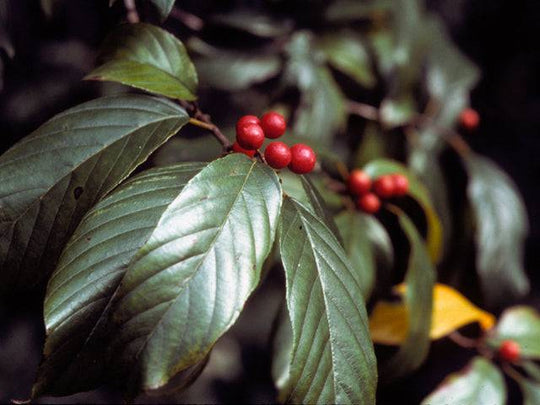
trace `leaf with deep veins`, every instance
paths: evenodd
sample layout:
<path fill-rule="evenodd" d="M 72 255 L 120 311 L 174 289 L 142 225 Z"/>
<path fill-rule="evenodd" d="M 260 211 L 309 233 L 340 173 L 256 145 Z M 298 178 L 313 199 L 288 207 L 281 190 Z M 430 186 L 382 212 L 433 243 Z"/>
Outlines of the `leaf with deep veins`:
<path fill-rule="evenodd" d="M 65 243 L 86 211 L 124 179 L 155 150 L 187 123 L 189 117 L 183 109 L 168 101 L 147 96 L 126 95 L 97 99 L 72 108 L 54 117 L 31 134 L 15 145 L 0 157 L 0 292 L 30 287 L 42 281 L 53 269 Z"/>
<path fill-rule="evenodd" d="M 359 275 L 353 269 L 338 241 L 322 220 L 294 200 L 287 197 L 284 202 L 280 225 L 280 250 L 287 281 L 287 305 L 292 325 L 293 341 L 288 379 L 284 381 L 281 375 L 280 400 L 295 403 L 343 403 L 374 404 L 377 375 L 373 346 L 369 336 L 368 323 Z"/>
<path fill-rule="evenodd" d="M 167 207 L 178 195 L 185 184 L 205 166 L 200 163 L 190 163 L 149 170 L 128 181 L 99 203 L 86 215 L 65 248 L 49 283 L 44 305 L 44 316 L 47 335 L 44 351 L 44 356 L 33 391 L 34 397 L 46 394 L 53 395 L 65 395 L 94 388 L 103 382 L 107 359 L 106 347 L 114 332 L 108 320 L 113 297 L 129 263 L 140 247 L 144 245 Z"/>
<path fill-rule="evenodd" d="M 148 241 L 139 251 L 130 265 L 119 289 L 119 300 L 113 316 L 121 328 L 114 345 L 119 361 L 127 366 L 142 389 L 156 389 L 166 384 L 171 377 L 205 357 L 218 338 L 230 328 L 237 318 L 249 296 L 259 282 L 262 264 L 270 252 L 275 234 L 282 198 L 279 180 L 273 170 L 240 154 L 232 154 L 211 163 L 188 183 L 176 200 L 168 207 Z"/>

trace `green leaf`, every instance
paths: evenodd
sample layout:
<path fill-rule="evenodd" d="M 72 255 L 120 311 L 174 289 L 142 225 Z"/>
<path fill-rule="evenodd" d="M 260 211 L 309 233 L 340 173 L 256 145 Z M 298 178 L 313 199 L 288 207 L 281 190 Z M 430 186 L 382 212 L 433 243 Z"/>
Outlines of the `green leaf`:
<path fill-rule="evenodd" d="M 300 32 L 294 35 L 287 47 L 288 59 L 284 74 L 284 82 L 299 89 L 301 94 L 300 103 L 296 112 L 293 127 L 295 135 L 328 143 L 336 133 L 343 129 L 346 122 L 346 113 L 343 95 L 327 67 L 322 64 L 322 58 L 318 58 L 310 35 L 306 32 Z"/>
<path fill-rule="evenodd" d="M 374 19 L 383 15 L 383 14 L 391 9 L 392 0 L 380 0 L 368 2 L 353 0 L 339 0 L 330 2 L 325 10 L 325 19 L 330 22 L 341 23 L 351 22 L 357 20 Z"/>
<path fill-rule="evenodd" d="M 367 318 L 359 275 L 352 267 L 338 241 L 320 218 L 315 216 L 295 200 L 286 197 L 282 211 L 279 235 L 280 251 L 286 275 L 287 293 L 287 304 L 293 332 L 293 346 L 288 379 L 282 386 L 279 396 L 280 400 L 296 403 L 342 403 L 373 404 L 375 400 L 376 377 L 376 361 L 369 336 Z"/>
<path fill-rule="evenodd" d="M 506 390 L 503 376 L 499 370 L 488 360 L 481 357 L 475 357 L 467 367 L 463 371 L 449 375 L 435 391 L 422 401 L 422 405 L 446 405 L 450 404 L 471 405 L 485 404 L 494 405 L 504 405 L 506 400 Z"/>
<path fill-rule="evenodd" d="M 518 382 L 522 391 L 523 397 L 523 405 L 536 405 L 540 404 L 540 383 L 531 381 L 531 380 L 524 378 L 519 378 Z"/>
<path fill-rule="evenodd" d="M 525 306 L 517 306 L 506 310 L 501 317 L 499 321 L 486 342 L 494 348 L 499 347 L 503 340 L 513 340 L 519 344 L 521 356 L 527 358 L 540 359 L 540 315 L 534 308 Z"/>
<path fill-rule="evenodd" d="M 351 77 L 361 85 L 367 88 L 372 88 L 376 83 L 376 79 L 372 69 L 370 56 L 361 38 L 351 31 L 343 31 L 335 33 L 328 33 L 319 38 L 318 43 L 319 48 L 324 52 L 330 64 L 336 69 Z"/>
<path fill-rule="evenodd" d="M 271 18 L 267 15 L 244 9 L 236 9 L 232 12 L 227 14 L 220 14 L 212 16 L 210 20 L 211 23 L 220 25 L 249 33 L 256 36 L 264 38 L 273 38 L 285 35 L 291 31 L 292 27 L 292 21 L 288 20 L 276 20 Z"/>
<path fill-rule="evenodd" d="M 363 133 L 361 142 L 354 154 L 354 167 L 361 167 L 376 159 L 384 158 L 388 156 L 387 145 L 388 140 L 379 125 L 373 122 L 367 122 Z"/>
<path fill-rule="evenodd" d="M 293 334 L 291 324 L 286 306 L 282 305 L 274 322 L 273 338 L 272 345 L 273 352 L 272 369 L 272 377 L 276 387 L 280 391 L 284 390 L 288 382 L 291 365 L 290 363 L 292 354 L 293 344 Z"/>
<path fill-rule="evenodd" d="M 161 16 L 162 20 L 165 20 L 171 11 L 174 5 L 175 1 L 176 0 L 150 0 L 156 7 L 158 10 Z"/>
<path fill-rule="evenodd" d="M 6 291 L 33 286 L 43 280 L 53 268 L 65 243 L 86 211 L 124 179 L 155 150 L 188 122 L 188 115 L 183 109 L 168 101 L 146 96 L 125 95 L 94 100 L 68 110 L 56 116 L 15 145 L 0 157 L 0 270 L 0 290 Z"/>
<path fill-rule="evenodd" d="M 540 383 L 540 366 L 536 363 L 533 361 L 529 360 L 525 360 L 520 362 L 520 364 L 530 377 L 537 382 Z"/>
<path fill-rule="evenodd" d="M 189 182 L 178 197 L 168 206 L 148 241 L 138 252 L 129 266 L 118 292 L 118 302 L 112 318 L 120 325 L 113 347 L 117 355 L 116 364 L 125 368 L 142 390 L 156 389 L 166 385 L 174 375 L 204 358 L 215 343 L 235 322 L 251 292 L 258 285 L 262 264 L 271 251 L 282 200 L 281 189 L 276 173 L 267 166 L 252 160 L 241 154 L 232 154 L 211 163 Z"/>
<path fill-rule="evenodd" d="M 408 124 L 416 114 L 416 110 L 417 108 L 416 103 L 412 94 L 407 92 L 394 97 L 388 97 L 382 101 L 380 109 L 380 116 L 382 124 L 385 128 L 390 129 Z"/>
<path fill-rule="evenodd" d="M 385 159 L 381 159 L 370 162 L 363 168 L 372 178 L 376 178 L 382 175 L 394 173 L 400 173 L 406 176 L 409 180 L 410 186 L 409 191 L 409 195 L 417 201 L 423 209 L 425 214 L 428 226 L 427 233 L 427 242 L 429 253 L 433 261 L 437 262 L 440 258 L 442 254 L 442 231 L 440 221 L 435 211 L 429 195 L 426 189 L 420 181 L 403 165 L 395 161 Z"/>
<path fill-rule="evenodd" d="M 336 223 L 344 243 L 343 244 L 344 249 L 348 256 L 353 267 L 358 274 L 361 281 L 360 284 L 366 302 L 369 298 L 375 283 L 376 270 L 375 263 L 375 253 L 367 232 L 368 222 L 372 216 L 355 211 L 344 211 L 336 217 Z"/>
<path fill-rule="evenodd" d="M 390 209 L 397 215 L 400 224 L 409 242 L 410 248 L 409 257 L 405 279 L 406 288 L 405 295 L 405 303 L 408 310 L 408 332 L 405 341 L 395 355 L 383 365 L 384 378 L 389 380 L 401 377 L 417 369 L 423 363 L 429 352 L 431 322 L 433 303 L 433 290 L 436 277 L 436 273 L 425 245 L 414 225 L 407 215 L 395 206 Z"/>
<path fill-rule="evenodd" d="M 105 349 L 112 333 L 108 320 L 112 299 L 128 265 L 137 252 L 147 241 L 168 205 L 176 198 L 186 183 L 203 168 L 203 164 L 191 163 L 146 171 L 125 183 L 91 209 L 83 219 L 65 248 L 48 285 L 44 306 L 44 317 L 47 336 L 44 351 L 44 356 L 33 391 L 33 397 L 44 395 L 66 395 L 94 388 L 103 382 L 108 353 Z"/>
<path fill-rule="evenodd" d="M 488 305 L 503 305 L 527 294 L 530 287 L 523 265 L 524 240 L 528 232 L 528 220 L 524 204 L 515 185 L 508 175 L 501 170 L 495 163 L 488 159 L 475 154 L 470 154 L 464 161 L 469 177 L 467 192 L 474 214 L 476 229 L 475 235 L 477 252 L 476 265 L 483 293 Z"/>
<path fill-rule="evenodd" d="M 226 52 L 222 51 L 209 57 L 196 60 L 196 66 L 202 82 L 207 86 L 214 87 L 220 89 L 234 91 L 245 89 L 254 84 L 265 81 L 277 75 L 280 71 L 282 65 L 280 58 L 276 55 L 250 55 L 238 53 Z"/>
<path fill-rule="evenodd" d="M 161 28 L 148 24 L 140 23 L 138 24 L 122 24 L 106 38 L 99 56 L 100 65 L 84 78 L 88 80 L 94 80 L 113 81 L 161 95 L 184 100 L 195 100 L 198 81 L 195 68 L 189 57 L 183 44 L 174 36 Z"/>

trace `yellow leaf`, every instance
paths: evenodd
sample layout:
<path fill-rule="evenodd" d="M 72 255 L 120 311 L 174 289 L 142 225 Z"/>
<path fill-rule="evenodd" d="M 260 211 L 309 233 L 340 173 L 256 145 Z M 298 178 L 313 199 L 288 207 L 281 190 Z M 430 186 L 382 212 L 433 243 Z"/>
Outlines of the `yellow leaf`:
<path fill-rule="evenodd" d="M 483 330 L 487 330 L 493 327 L 496 319 L 493 315 L 478 308 L 457 291 L 446 285 L 437 283 L 434 288 L 432 323 L 429 337 L 433 340 L 441 338 L 462 327 L 473 322 L 478 322 Z M 380 301 L 376 305 L 370 317 L 370 330 L 372 339 L 376 343 L 390 345 L 399 345 L 404 341 L 407 335 L 407 309 L 403 302 L 396 303 Z M 406 288 L 406 284 L 400 284 L 395 288 L 397 293 L 403 295 Z"/>

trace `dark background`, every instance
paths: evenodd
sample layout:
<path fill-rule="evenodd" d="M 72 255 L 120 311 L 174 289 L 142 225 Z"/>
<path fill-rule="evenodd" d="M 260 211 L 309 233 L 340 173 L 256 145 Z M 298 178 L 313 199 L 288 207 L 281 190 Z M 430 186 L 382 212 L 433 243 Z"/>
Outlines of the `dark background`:
<path fill-rule="evenodd" d="M 442 15 L 455 42 L 481 69 L 482 79 L 472 94 L 472 105 L 482 115 L 479 131 L 466 137 L 475 150 L 494 159 L 515 181 L 523 196 L 528 210 L 531 228 L 526 247 L 526 267 L 534 289 L 527 302 L 539 308 L 540 256 L 536 253 L 540 248 L 540 189 L 537 185 L 540 175 L 540 105 L 539 77 L 540 69 L 540 2 L 536 0 L 427 0 L 428 8 Z M 8 24 L 16 53 L 12 60 L 2 53 L 4 76 L 3 89 L 0 93 L 0 153 L 36 128 L 54 114 L 106 91 L 100 84 L 80 81 L 93 67 L 96 48 L 107 33 L 121 18 L 121 8 L 108 9 L 108 1 L 86 0 L 67 0 L 51 19 L 44 19 L 38 0 L 11 0 Z M 269 373 L 269 355 L 267 349 L 267 333 L 270 329 L 271 316 L 261 318 L 260 313 L 273 314 L 281 297 L 275 277 L 269 279 L 253 299 L 237 325 L 217 346 L 210 365 L 201 378 L 187 392 L 176 398 L 158 399 L 153 401 L 256 402 L 271 402 L 275 397 Z M 41 314 L 42 295 L 35 292 L 13 297 L 0 304 L 0 401 L 28 397 L 40 355 L 44 337 Z M 445 374 L 462 368 L 473 354 L 443 340 L 434 343 L 428 361 L 416 375 L 384 389 L 379 396 L 379 403 L 417 403 L 441 381 Z M 204 1 L 182 1 L 182 7 L 200 15 L 218 3 L 225 9 L 241 3 L 260 4 L 264 2 Z M 56 401 L 61 402 L 118 402 L 121 398 L 117 393 L 98 391 Z M 509 403 L 519 402 L 519 395 L 512 389 Z"/>

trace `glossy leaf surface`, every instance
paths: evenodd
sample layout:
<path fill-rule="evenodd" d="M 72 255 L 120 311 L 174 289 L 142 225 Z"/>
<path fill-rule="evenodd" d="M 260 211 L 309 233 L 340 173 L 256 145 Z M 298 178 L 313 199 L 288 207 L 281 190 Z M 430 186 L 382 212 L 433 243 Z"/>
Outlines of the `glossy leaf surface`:
<path fill-rule="evenodd" d="M 293 332 L 293 345 L 288 378 L 282 385 L 279 396 L 280 400 L 296 403 L 344 403 L 371 404 L 375 402 L 376 362 L 369 334 L 360 277 L 352 267 L 338 241 L 322 221 L 296 201 L 286 197 L 283 205 L 280 227 L 280 251 L 286 275 L 287 289 L 287 304 Z"/>
<path fill-rule="evenodd" d="M 86 211 L 124 179 L 156 149 L 188 122 L 188 115 L 183 109 L 168 101 L 146 96 L 125 95 L 94 100 L 70 109 L 54 117 L 31 134 L 15 145 L 0 157 L 0 290 L 29 287 L 43 280 L 53 268 L 65 243 Z"/>
<path fill-rule="evenodd" d="M 131 263 L 119 288 L 117 305 L 113 317 L 121 329 L 113 346 L 118 354 L 116 361 L 126 366 L 142 390 L 156 389 L 166 384 L 174 375 L 204 358 L 220 336 L 230 328 L 237 318 L 247 299 L 259 281 L 261 268 L 272 247 L 282 200 L 281 189 L 276 173 L 267 166 L 239 154 L 232 154 L 211 163 L 189 182 L 180 194 L 167 208 L 146 244 L 139 250 Z"/>
<path fill-rule="evenodd" d="M 106 348 L 113 332 L 108 319 L 114 294 L 119 285 L 128 265 L 138 251 L 147 241 L 166 208 L 178 195 L 187 182 L 205 166 L 197 162 L 150 170 L 139 175 L 121 186 L 89 211 L 66 246 L 49 283 L 44 305 L 44 317 L 47 336 L 44 351 L 44 359 L 39 369 L 37 381 L 34 387 L 33 396 L 45 394 L 64 395 L 93 388 L 103 381 L 108 355 Z"/>
<path fill-rule="evenodd" d="M 141 23 L 137 24 L 125 24 L 121 25 L 107 37 L 102 47 L 99 59 L 100 65 L 84 78 L 90 80 L 98 80 L 113 81 L 172 98 L 187 100 L 196 100 L 196 95 L 198 80 L 195 68 L 189 57 L 183 44 L 174 36 L 161 28 L 148 24 Z"/>

